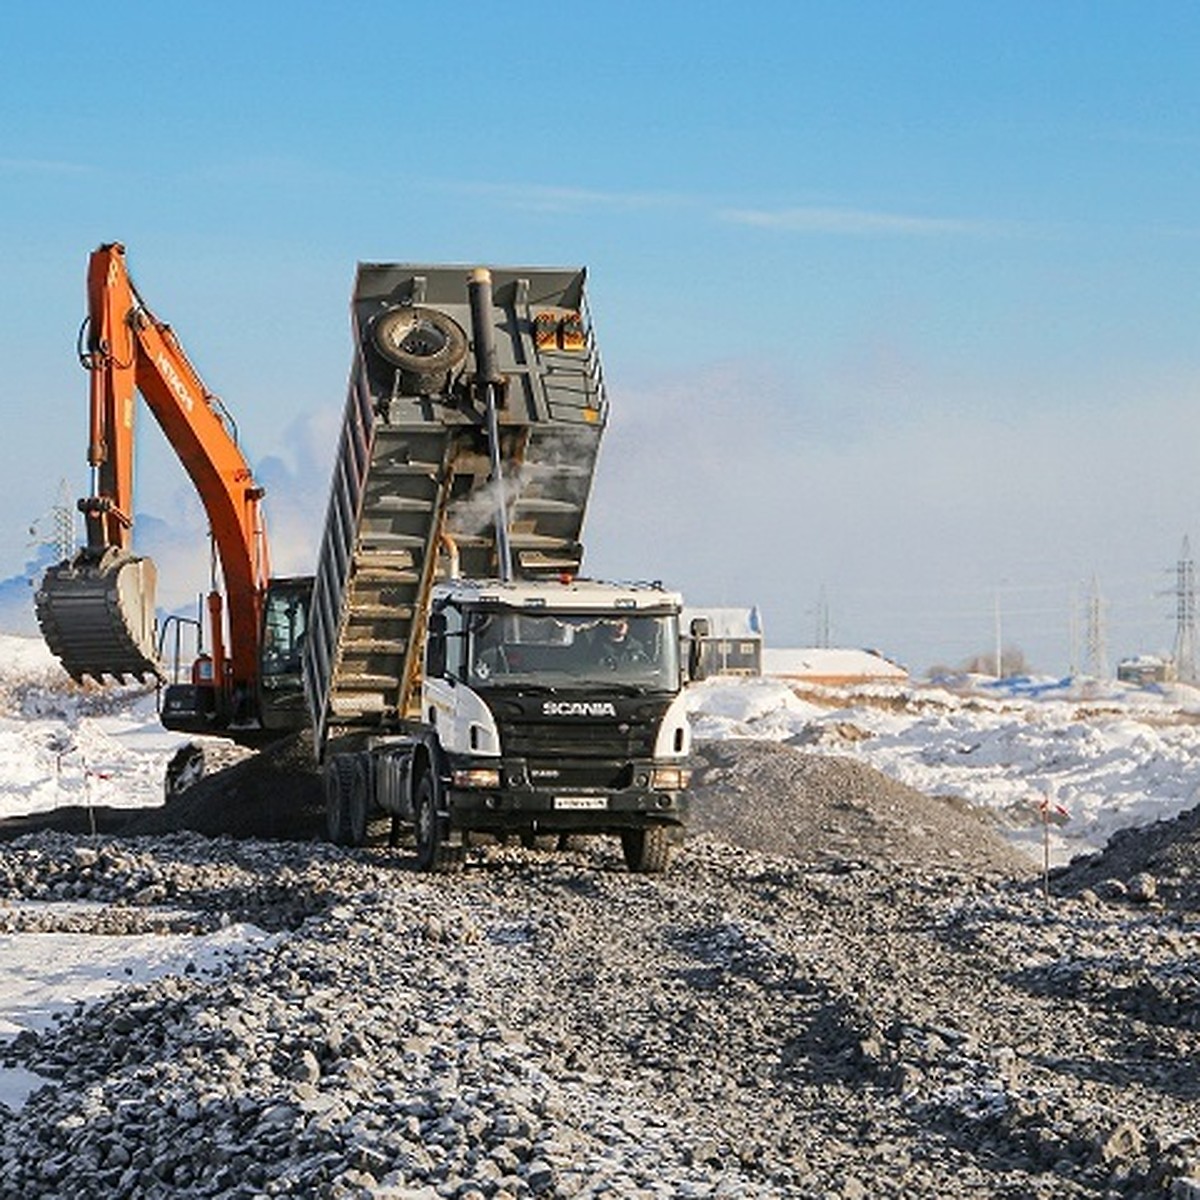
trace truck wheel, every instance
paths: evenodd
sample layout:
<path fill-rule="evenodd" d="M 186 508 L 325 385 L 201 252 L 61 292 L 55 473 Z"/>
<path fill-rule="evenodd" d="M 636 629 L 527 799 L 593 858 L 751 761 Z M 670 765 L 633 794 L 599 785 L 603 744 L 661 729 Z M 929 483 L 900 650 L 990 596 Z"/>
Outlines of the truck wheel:
<path fill-rule="evenodd" d="M 347 755 L 333 755 L 326 764 L 324 774 L 326 832 L 327 840 L 336 845 L 347 845 L 350 833 L 349 806 L 350 791 L 353 785 L 353 764 Z"/>
<path fill-rule="evenodd" d="M 360 757 L 352 761 L 348 788 L 346 794 L 345 816 L 346 820 L 345 837 L 345 844 L 356 847 L 364 846 L 367 839 L 368 821 L 370 806 L 370 779 L 367 764 Z"/>
<path fill-rule="evenodd" d="M 461 364 L 467 353 L 467 338 L 462 328 L 445 313 L 421 306 L 397 306 L 382 313 L 375 322 L 372 331 L 376 348 L 386 360 L 399 367 L 407 378 L 406 385 L 418 390 L 438 390 L 449 374 Z"/>
<path fill-rule="evenodd" d="M 427 770 L 419 781 L 414 802 L 414 814 L 418 871 L 444 873 L 453 870 L 462 863 L 461 855 L 456 848 L 448 846 L 443 820 L 437 813 L 435 780 Z"/>
<path fill-rule="evenodd" d="M 672 851 L 667 826 L 656 825 L 645 828 L 622 830 L 620 835 L 625 862 L 630 871 L 641 873 L 662 873 L 667 869 Z"/>

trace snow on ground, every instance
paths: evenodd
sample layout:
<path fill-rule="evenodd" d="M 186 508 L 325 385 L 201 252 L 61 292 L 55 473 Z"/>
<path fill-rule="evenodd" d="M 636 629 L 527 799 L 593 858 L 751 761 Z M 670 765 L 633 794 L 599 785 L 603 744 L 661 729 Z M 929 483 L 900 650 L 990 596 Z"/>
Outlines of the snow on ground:
<path fill-rule="evenodd" d="M 166 975 L 196 972 L 207 974 L 220 970 L 231 957 L 271 943 L 278 937 L 249 924 L 233 924 L 204 935 L 168 934 L 101 935 L 69 932 L 28 932 L 0 934 L 0 963 L 4 964 L 0 987 L 0 1040 L 48 1027 L 56 1017 L 79 1003 L 93 1002 L 124 986 L 144 983 Z M 32 1092 L 48 1081 L 22 1068 L 0 1068 L 0 1105 L 17 1111 Z M 46 903 L 35 906 L 46 910 L 68 906 Z"/>
<path fill-rule="evenodd" d="M 842 691 L 798 688 L 776 679 L 716 677 L 692 688 L 690 705 L 697 738 L 749 737 L 800 743 L 817 752 L 852 756 L 925 793 L 954 795 L 994 815 L 1016 840 L 1040 855 L 1044 815 L 1049 819 L 1054 861 L 1101 847 L 1116 829 L 1172 817 L 1200 801 L 1200 691 L 1182 686 L 1161 690 L 1060 680 L 991 681 L 972 676 L 941 687 L 875 684 Z M 155 806 L 161 803 L 163 774 L 171 754 L 186 739 L 160 728 L 153 693 L 141 688 L 80 688 L 70 682 L 39 639 L 0 635 L 0 817 L 43 811 L 65 805 Z"/>
<path fill-rule="evenodd" d="M 748 737 L 793 742 L 816 752 L 852 756 L 926 793 L 955 795 L 994 815 L 1016 842 L 1039 856 L 1047 833 L 1056 863 L 1101 846 L 1116 829 L 1170 817 L 1200 802 L 1200 692 L 1182 687 L 1168 692 L 1047 681 L 1008 681 L 1000 688 L 975 678 L 944 687 L 869 686 L 838 692 L 798 689 L 777 680 L 714 678 L 692 688 L 690 706 L 697 738 Z M 152 693 L 140 688 L 101 689 L 76 687 L 37 639 L 0 635 L 0 817 L 42 811 L 65 805 L 155 806 L 161 803 L 164 766 L 183 738 L 160 729 Z M 261 944 L 262 931 L 234 928 L 206 938 L 156 934 L 121 936 L 22 933 L 0 936 L 0 1039 L 42 1024 L 57 1010 L 131 982 L 145 980 Z M 0 1104 L 16 1108 L 41 1081 L 28 1073 L 0 1071 Z"/>
<path fill-rule="evenodd" d="M 0 634 L 0 817 L 42 812 L 66 805 L 140 807 L 161 804 L 165 765 L 185 737 L 163 730 L 158 720 L 154 692 L 138 685 L 104 689 L 91 685 L 75 686 L 40 640 Z"/>
<path fill-rule="evenodd" d="M 776 680 L 712 678 L 692 689 L 691 704 L 695 734 L 701 738 L 747 737 L 789 741 L 816 752 L 851 756 L 927 794 L 954 795 L 993 815 L 1016 844 L 1041 857 L 1047 835 L 1055 864 L 1103 846 L 1115 830 L 1170 818 L 1200 802 L 1200 692 L 1184 686 L 1162 691 L 1059 681 L 960 681 L 956 688 L 873 686 L 840 692 L 800 689 Z"/>
<path fill-rule="evenodd" d="M 107 689 L 73 684 L 40 639 L 0 635 L 0 817 L 40 812 L 63 806 L 100 805 L 119 807 L 156 806 L 162 802 L 164 769 L 173 752 L 186 738 L 163 730 L 158 720 L 153 690 L 134 685 Z M 188 970 L 216 970 L 229 956 L 261 946 L 268 935 L 252 926 L 234 925 L 203 937 L 180 934 L 98 935 L 60 932 L 0 934 L 0 1040 L 44 1027 L 59 1013 L 79 1002 L 94 1001 L 117 988 Z M 25 1070 L 0 1068 L 0 1106 L 18 1110 L 31 1092 L 47 1081 Z"/>

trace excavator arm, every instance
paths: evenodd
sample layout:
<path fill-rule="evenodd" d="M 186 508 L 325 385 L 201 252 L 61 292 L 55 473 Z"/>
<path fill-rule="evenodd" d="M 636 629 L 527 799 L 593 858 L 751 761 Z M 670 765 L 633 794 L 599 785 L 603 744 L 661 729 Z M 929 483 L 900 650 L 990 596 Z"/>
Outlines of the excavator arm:
<path fill-rule="evenodd" d="M 169 326 L 157 320 L 141 300 L 126 269 L 124 247 L 113 242 L 93 251 L 88 269 L 88 337 L 80 357 L 90 376 L 88 461 L 92 471 L 92 494 L 79 502 L 86 520 L 87 544 L 74 558 L 48 570 L 36 598 L 37 615 L 47 642 L 74 678 L 162 675 L 154 643 L 154 568 L 150 560 L 136 556 L 132 549 L 134 413 L 136 392 L 140 392 L 195 486 L 208 516 L 225 584 L 226 606 L 215 589 L 209 599 L 215 684 L 228 703 L 253 694 L 257 682 L 260 621 L 269 578 L 268 550 L 260 502 L 263 496 L 215 398 L 204 385 Z M 228 647 L 225 643 L 223 607 L 228 607 Z"/>

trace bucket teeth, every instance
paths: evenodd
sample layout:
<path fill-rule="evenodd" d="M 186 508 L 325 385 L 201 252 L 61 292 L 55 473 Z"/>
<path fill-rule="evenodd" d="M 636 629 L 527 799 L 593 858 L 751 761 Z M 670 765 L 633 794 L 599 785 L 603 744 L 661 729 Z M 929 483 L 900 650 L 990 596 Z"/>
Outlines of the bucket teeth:
<path fill-rule="evenodd" d="M 97 560 L 86 552 L 47 570 L 34 600 L 37 618 L 47 644 L 76 682 L 90 676 L 94 681 L 163 678 L 155 646 L 155 570 L 153 561 L 111 549 Z"/>

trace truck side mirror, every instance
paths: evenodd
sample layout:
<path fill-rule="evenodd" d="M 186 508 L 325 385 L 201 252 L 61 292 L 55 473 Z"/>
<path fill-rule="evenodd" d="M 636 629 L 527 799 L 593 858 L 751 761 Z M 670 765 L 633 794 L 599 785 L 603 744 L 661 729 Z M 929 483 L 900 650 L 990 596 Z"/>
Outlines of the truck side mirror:
<path fill-rule="evenodd" d="M 690 635 L 688 651 L 688 671 L 689 679 L 693 681 L 699 681 L 705 678 L 707 674 L 704 651 L 704 643 L 710 634 L 710 624 L 708 619 L 703 617 L 695 617 L 690 624 Z"/>

